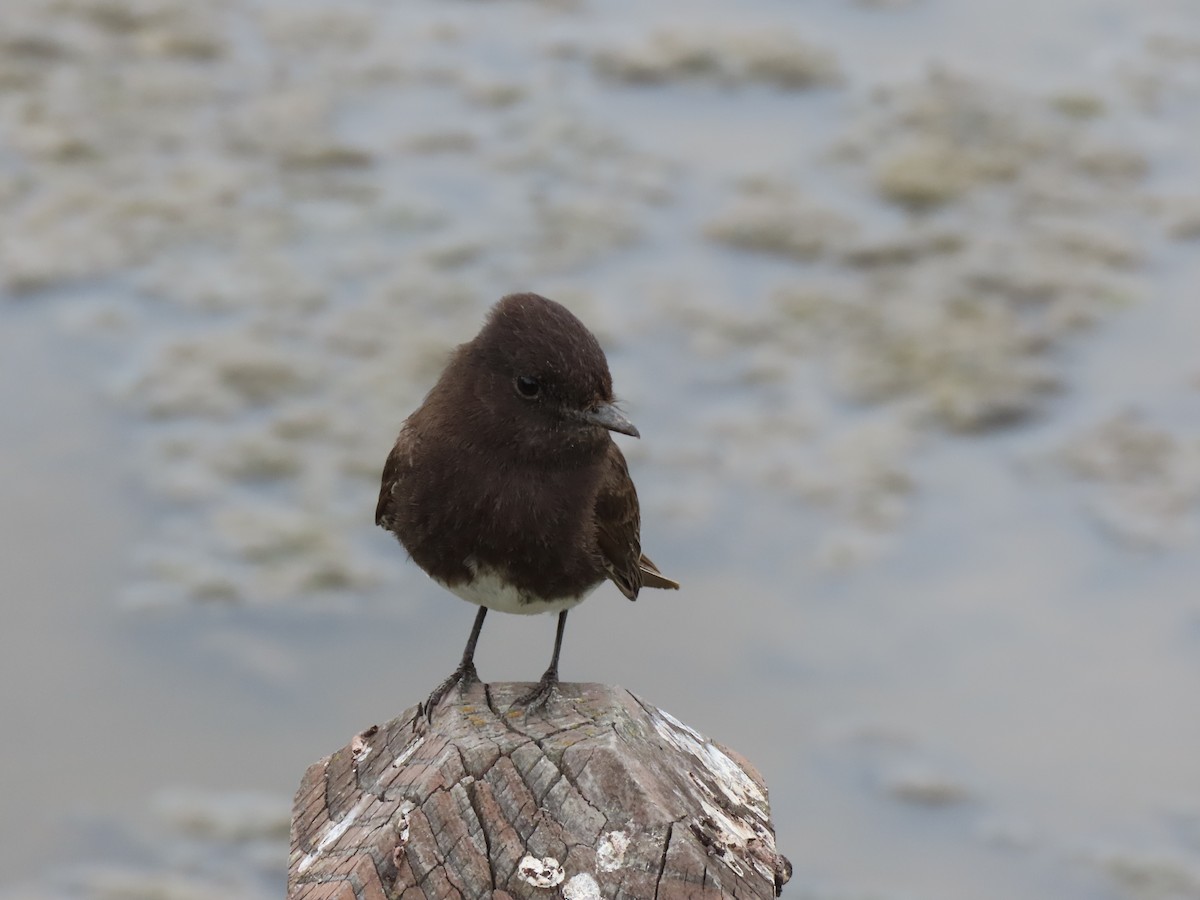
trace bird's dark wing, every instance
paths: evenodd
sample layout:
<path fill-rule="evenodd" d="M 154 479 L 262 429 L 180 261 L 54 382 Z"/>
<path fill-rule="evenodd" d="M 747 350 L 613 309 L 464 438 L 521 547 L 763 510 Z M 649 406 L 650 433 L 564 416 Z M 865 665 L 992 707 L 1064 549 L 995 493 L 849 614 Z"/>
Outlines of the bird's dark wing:
<path fill-rule="evenodd" d="M 626 460 L 616 444 L 609 445 L 604 474 L 595 504 L 598 543 L 607 575 L 628 599 L 635 600 L 642 586 L 661 588 L 678 588 L 679 584 L 662 575 L 654 564 L 640 552 L 640 510 L 635 487 L 629 475 Z"/>
<path fill-rule="evenodd" d="M 375 516 L 376 524 L 393 531 L 393 507 L 396 486 L 412 469 L 410 442 L 416 439 L 412 432 L 406 427 L 401 432 L 386 460 L 381 477 L 381 486 Z"/>

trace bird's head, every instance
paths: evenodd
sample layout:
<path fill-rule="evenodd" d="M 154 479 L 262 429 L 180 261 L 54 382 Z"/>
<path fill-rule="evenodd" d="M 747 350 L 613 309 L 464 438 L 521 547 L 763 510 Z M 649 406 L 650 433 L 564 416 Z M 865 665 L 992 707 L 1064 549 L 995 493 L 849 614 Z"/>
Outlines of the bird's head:
<path fill-rule="evenodd" d="M 462 349 L 461 358 L 472 371 L 476 414 L 489 420 L 477 423 L 500 442 L 511 441 L 521 450 L 545 459 L 604 451 L 612 431 L 638 437 L 638 430 L 616 407 L 606 357 L 592 333 L 564 306 L 535 294 L 509 294 L 493 307 L 481 332 Z"/>

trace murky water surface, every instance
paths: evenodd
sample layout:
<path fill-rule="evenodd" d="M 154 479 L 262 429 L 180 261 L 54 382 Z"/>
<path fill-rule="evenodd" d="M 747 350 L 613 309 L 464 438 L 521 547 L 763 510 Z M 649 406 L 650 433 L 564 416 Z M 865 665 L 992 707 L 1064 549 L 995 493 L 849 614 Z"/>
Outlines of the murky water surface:
<path fill-rule="evenodd" d="M 500 293 L 532 288 L 568 303 L 603 339 L 625 407 L 645 436 L 627 447 L 644 506 L 644 545 L 685 590 L 628 604 L 606 589 L 570 617 L 563 677 L 620 683 L 754 760 L 770 783 L 780 846 L 797 869 L 788 897 L 1200 898 L 1200 303 L 1200 10 L 1185 0 L 945 3 L 935 0 L 691 3 L 7 0 L 0 7 L 0 517 L 7 602 L 0 644 L 1 897 L 280 897 L 290 794 L 307 764 L 422 698 L 458 657 L 473 612 L 427 581 L 370 522 L 380 466 L 401 420 Z M 490 621 L 477 660 L 489 680 L 533 679 L 551 646 L 553 619 Z"/>

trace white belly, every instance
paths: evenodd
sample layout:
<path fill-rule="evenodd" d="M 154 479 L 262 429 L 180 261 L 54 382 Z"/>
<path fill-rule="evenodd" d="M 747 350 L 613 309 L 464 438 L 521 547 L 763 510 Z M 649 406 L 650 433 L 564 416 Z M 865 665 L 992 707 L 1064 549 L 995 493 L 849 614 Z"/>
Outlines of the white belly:
<path fill-rule="evenodd" d="M 470 581 L 451 586 L 438 581 L 444 587 L 468 602 L 501 612 L 526 615 L 561 611 L 573 608 L 584 600 L 598 585 L 594 585 L 578 595 L 549 601 L 544 601 L 518 589 L 501 579 L 494 570 L 478 567 L 469 561 L 468 565 L 474 574 L 474 578 Z"/>

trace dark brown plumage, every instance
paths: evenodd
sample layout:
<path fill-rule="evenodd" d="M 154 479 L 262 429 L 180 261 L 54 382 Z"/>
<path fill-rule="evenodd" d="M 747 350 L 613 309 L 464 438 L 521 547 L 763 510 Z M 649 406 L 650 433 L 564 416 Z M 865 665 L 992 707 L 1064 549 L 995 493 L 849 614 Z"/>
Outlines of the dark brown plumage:
<path fill-rule="evenodd" d="M 566 612 L 608 578 L 632 601 L 642 587 L 677 588 L 640 550 L 640 505 L 622 453 L 610 435 L 611 430 L 638 436 L 636 428 L 615 408 L 610 375 L 602 349 L 588 329 L 564 307 L 536 294 L 514 294 L 496 303 L 478 336 L 458 348 L 420 407 L 408 417 L 384 466 L 375 522 L 395 534 L 418 565 L 450 591 L 481 606 L 460 667 L 430 695 L 427 715 L 457 682 L 476 678 L 473 659 L 475 644 L 488 608 L 517 613 L 560 612 L 553 658 L 537 689 L 523 700 L 544 702 L 557 679 L 557 664 Z"/>

